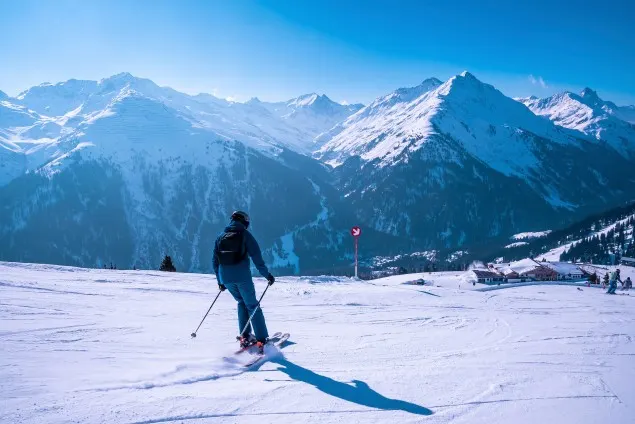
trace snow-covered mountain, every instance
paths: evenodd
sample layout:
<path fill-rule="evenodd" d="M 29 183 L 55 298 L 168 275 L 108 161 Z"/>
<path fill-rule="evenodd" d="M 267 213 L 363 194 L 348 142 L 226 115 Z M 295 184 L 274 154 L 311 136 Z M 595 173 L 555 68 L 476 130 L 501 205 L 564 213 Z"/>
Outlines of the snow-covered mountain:
<path fill-rule="evenodd" d="M 613 103 L 602 100 L 595 91 L 586 87 L 579 95 L 569 92 L 560 93 L 553 96 L 541 99 L 534 97 L 519 99 L 536 114 L 547 117 L 557 125 L 577 131 L 602 142 L 606 142 L 622 155 L 635 159 L 635 112 L 635 108 L 624 107 L 620 108 Z"/>
<path fill-rule="evenodd" d="M 0 258 L 91 265 L 113 262 L 122 267 L 155 267 L 163 254 L 171 253 L 184 269 L 209 271 L 214 238 L 226 223 L 231 211 L 242 207 L 254 215 L 254 228 L 275 267 L 293 272 L 299 271 L 301 257 L 304 270 L 311 270 L 311 259 L 320 256 L 319 267 L 326 267 L 343 258 L 337 233 L 346 229 L 349 221 L 338 223 L 342 214 L 338 193 L 329 183 L 330 175 L 326 167 L 302 153 L 313 143 L 311 133 L 292 126 L 263 107 L 228 102 L 209 95 L 189 96 L 128 74 L 121 74 L 96 82 L 72 80 L 61 84 L 44 84 L 0 102 L 0 170 Z M 320 117 L 320 109 L 312 110 L 314 117 Z"/>
<path fill-rule="evenodd" d="M 154 99 L 175 110 L 194 126 L 204 128 L 217 133 L 219 137 L 238 140 L 258 149 L 271 149 L 272 146 L 286 148 L 302 153 L 308 153 L 313 150 L 313 139 L 319 134 L 356 111 L 358 107 L 344 106 L 333 102 L 325 96 L 307 95 L 282 104 L 264 103 L 256 100 L 243 104 L 220 99 L 208 94 L 190 96 L 166 87 L 160 87 L 150 80 L 134 77 L 126 72 L 97 82 L 72 80 L 56 84 L 46 83 L 23 92 L 15 99 L 17 103 L 44 116 L 51 117 L 89 117 L 108 108 L 109 104 L 128 91 Z M 74 123 L 58 118 L 57 123 L 74 127 Z"/>
<path fill-rule="evenodd" d="M 367 106 L 337 104 L 324 95 L 308 94 L 285 102 L 269 103 L 254 99 L 243 104 L 205 94 L 190 96 L 125 73 L 98 81 L 73 81 L 35 86 L 14 98 L 0 93 L 0 259 L 93 266 L 112 261 L 122 267 L 156 267 L 164 254 L 171 254 L 181 269 L 209 271 L 212 243 L 233 209 L 246 208 L 254 217 L 254 230 L 274 267 L 285 273 L 329 273 L 352 259 L 347 232 L 352 224 L 364 226 L 364 256 L 392 256 L 410 251 L 459 250 L 478 241 L 507 238 L 520 231 L 556 229 L 590 212 L 603 210 L 635 197 L 634 157 L 619 147 L 610 130 L 590 134 L 587 128 L 567 128 L 542 117 L 466 72 L 444 82 L 431 78 L 412 88 L 403 88 L 382 96 Z M 597 122 L 616 122 L 614 127 L 625 132 L 625 146 L 633 142 L 628 122 L 621 120 L 629 111 L 604 101 L 607 116 Z"/>
<path fill-rule="evenodd" d="M 256 98 L 249 101 L 250 105 L 259 105 L 265 108 L 273 115 L 282 120 L 288 125 L 294 128 L 300 133 L 305 133 L 313 139 L 319 136 L 361 109 L 364 106 L 360 104 L 348 105 L 343 105 L 333 101 L 325 95 L 320 95 L 313 93 L 294 98 L 286 102 L 272 103 L 262 102 Z M 313 145 L 310 150 L 314 150 L 320 147 L 319 145 Z"/>
<path fill-rule="evenodd" d="M 635 195 L 635 178 L 631 171 L 634 162 L 601 143 L 591 142 L 584 134 L 570 131 L 536 115 L 522 104 L 504 95 L 492 86 L 481 82 L 469 73 L 465 72 L 441 84 L 438 80 L 428 80 L 418 87 L 398 90 L 373 102 L 332 130 L 317 156 L 335 167 L 348 200 L 376 230 L 402 236 L 415 241 L 419 250 L 437 247 L 441 245 L 459 247 L 483 237 L 509 236 L 527 228 L 541 229 L 631 198 Z"/>

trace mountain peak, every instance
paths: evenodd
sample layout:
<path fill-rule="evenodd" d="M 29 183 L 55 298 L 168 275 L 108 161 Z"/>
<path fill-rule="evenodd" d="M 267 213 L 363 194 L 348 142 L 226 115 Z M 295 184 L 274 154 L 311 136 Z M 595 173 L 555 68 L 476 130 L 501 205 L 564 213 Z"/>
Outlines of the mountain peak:
<path fill-rule="evenodd" d="M 452 77 L 440 87 L 440 93 L 445 96 L 452 95 L 452 97 L 460 96 L 457 98 L 481 98 L 497 92 L 496 97 L 505 96 L 494 87 L 491 85 L 483 82 L 467 71 L 462 72 L 462 73 Z"/>
<path fill-rule="evenodd" d="M 302 95 L 287 102 L 287 105 L 291 107 L 302 107 L 323 106 L 338 105 L 332 101 L 329 97 L 323 94 L 319 95 L 315 93 L 311 93 Z"/>
<path fill-rule="evenodd" d="M 127 72 L 122 72 L 106 78 L 101 79 L 99 82 L 100 85 L 109 84 L 115 84 L 119 85 L 136 82 L 137 81 L 141 81 L 144 79 L 138 78 Z"/>
<path fill-rule="evenodd" d="M 474 75 L 467 71 L 463 71 L 463 72 L 455 76 L 450 78 L 447 82 L 443 84 L 445 94 L 458 90 L 462 91 L 465 90 L 480 90 L 489 85 L 482 82 L 474 76 Z"/>
<path fill-rule="evenodd" d="M 4 100 L 8 98 L 9 96 L 7 94 L 0 90 L 0 100 Z"/>
<path fill-rule="evenodd" d="M 420 85 L 422 86 L 425 85 L 441 85 L 443 82 L 437 78 L 435 77 L 431 77 L 424 80 L 423 81 Z"/>
<path fill-rule="evenodd" d="M 599 96 L 598 96 L 597 92 L 588 87 L 585 87 L 580 94 L 581 97 L 586 99 L 593 100 L 600 100 Z"/>

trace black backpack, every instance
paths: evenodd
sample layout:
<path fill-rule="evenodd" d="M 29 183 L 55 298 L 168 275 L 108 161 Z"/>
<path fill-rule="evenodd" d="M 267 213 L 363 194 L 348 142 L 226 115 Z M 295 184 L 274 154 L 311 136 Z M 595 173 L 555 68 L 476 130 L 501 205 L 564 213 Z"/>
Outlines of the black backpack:
<path fill-rule="evenodd" d="M 247 253 L 246 250 L 246 246 L 243 231 L 228 231 L 221 236 L 218 243 L 218 257 L 220 265 L 236 265 L 245 259 Z"/>

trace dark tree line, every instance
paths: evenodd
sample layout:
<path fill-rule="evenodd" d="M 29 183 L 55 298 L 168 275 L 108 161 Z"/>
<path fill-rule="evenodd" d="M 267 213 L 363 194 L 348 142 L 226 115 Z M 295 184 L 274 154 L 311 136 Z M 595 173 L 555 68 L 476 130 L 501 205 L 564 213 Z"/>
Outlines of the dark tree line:
<path fill-rule="evenodd" d="M 633 236 L 633 229 L 635 225 L 635 218 L 631 216 L 624 224 L 618 223 L 614 228 L 603 234 L 585 238 L 580 242 L 575 244 L 561 255 L 561 260 L 566 261 L 586 262 L 598 264 L 611 264 L 616 263 L 620 260 L 622 256 L 635 257 L 635 242 Z"/>
<path fill-rule="evenodd" d="M 591 216 L 571 225 L 566 228 L 554 231 L 545 237 L 528 241 L 527 245 L 506 249 L 501 249 L 487 255 L 489 258 L 503 257 L 508 261 L 520 259 L 540 254 L 562 245 L 573 242 L 577 240 L 586 240 L 590 238 L 589 233 L 598 231 L 618 221 L 627 220 L 624 225 L 624 232 L 625 242 L 628 246 L 632 234 L 630 234 L 628 228 L 633 226 L 633 216 L 635 213 L 635 203 L 613 209 L 597 215 Z M 622 256 L 629 256 L 624 250 L 611 251 L 610 246 L 607 248 L 605 244 L 600 240 L 601 249 L 590 251 L 588 253 L 592 258 L 594 253 L 598 254 L 597 260 L 600 261 L 601 252 L 618 253 Z M 571 253 L 574 256 L 584 254 L 584 249 L 581 252 L 576 250 Z M 562 260 L 567 260 L 568 256 L 563 255 Z M 613 237 L 611 237 L 609 243 L 613 243 Z M 619 230 L 617 227 L 616 230 L 619 236 Z"/>

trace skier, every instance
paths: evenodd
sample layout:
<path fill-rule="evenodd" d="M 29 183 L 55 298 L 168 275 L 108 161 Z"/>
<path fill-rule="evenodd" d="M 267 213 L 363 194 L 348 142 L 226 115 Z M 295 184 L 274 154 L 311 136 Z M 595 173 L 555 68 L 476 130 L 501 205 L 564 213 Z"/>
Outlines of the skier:
<path fill-rule="evenodd" d="M 617 288 L 617 283 L 618 281 L 623 284 L 623 283 L 620 278 L 620 269 L 616 269 L 611 275 L 610 280 L 610 285 L 608 291 L 605 293 L 610 294 L 616 294 L 615 292 Z"/>
<path fill-rule="evenodd" d="M 627 277 L 626 282 L 625 280 L 624 285 L 622 289 L 623 290 L 628 290 L 632 288 L 632 281 L 630 277 Z"/>
<path fill-rule="evenodd" d="M 609 276 L 608 271 L 603 278 L 603 283 L 602 281 L 603 289 L 605 289 L 609 282 Z"/>
<path fill-rule="evenodd" d="M 215 243 L 213 259 L 213 268 L 221 291 L 228 290 L 237 302 L 239 331 L 244 331 L 238 338 L 242 348 L 256 344 L 261 353 L 268 338 L 268 333 L 263 312 L 258 305 L 250 267 L 250 258 L 262 276 L 266 278 L 270 286 L 276 281 L 265 264 L 258 243 L 248 229 L 250 222 L 248 214 L 242 211 L 235 211 L 231 216 L 231 222 L 218 237 Z M 247 326 L 247 321 L 253 315 L 251 324 Z M 255 335 L 251 335 L 252 325 Z"/>

